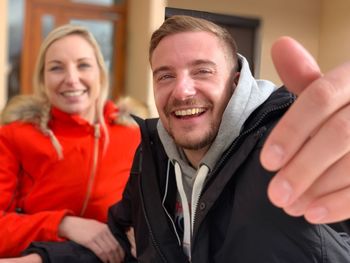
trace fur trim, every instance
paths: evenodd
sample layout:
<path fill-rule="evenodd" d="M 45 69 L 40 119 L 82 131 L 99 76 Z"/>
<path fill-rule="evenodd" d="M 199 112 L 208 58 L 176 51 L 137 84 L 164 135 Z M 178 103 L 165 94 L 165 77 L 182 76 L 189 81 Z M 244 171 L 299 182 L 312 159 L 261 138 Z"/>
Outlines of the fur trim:
<path fill-rule="evenodd" d="M 20 95 L 14 97 L 6 106 L 1 114 L 1 117 L 0 121 L 2 125 L 12 123 L 10 122 L 18 121 L 29 122 L 35 124 L 40 125 L 40 121 L 42 117 L 44 108 L 46 103 L 41 99 L 35 96 L 31 95 Z"/>
<path fill-rule="evenodd" d="M 148 117 L 149 117 L 149 111 L 147 105 L 140 101 L 128 96 L 124 97 L 119 98 L 116 102 L 116 106 L 118 107 L 118 114 L 117 118 L 115 122 L 122 125 L 129 126 L 137 126 L 137 124 L 131 116 L 131 114 L 139 117 L 144 119 Z"/>

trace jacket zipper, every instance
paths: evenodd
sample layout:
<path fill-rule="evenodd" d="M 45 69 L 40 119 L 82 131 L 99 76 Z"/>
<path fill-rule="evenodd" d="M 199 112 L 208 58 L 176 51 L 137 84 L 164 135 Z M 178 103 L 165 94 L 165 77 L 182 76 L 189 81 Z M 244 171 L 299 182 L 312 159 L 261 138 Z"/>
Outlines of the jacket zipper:
<path fill-rule="evenodd" d="M 148 229 L 149 234 L 151 238 L 153 244 L 159 254 L 161 259 L 165 262 L 167 262 L 166 258 L 162 251 L 161 252 L 160 246 L 156 240 L 153 233 L 151 226 L 145 207 L 143 193 L 142 191 L 141 176 L 139 176 L 139 192 L 141 200 L 141 205 L 143 213 L 144 213 L 145 219 Z M 140 169 L 139 173 L 141 173 L 142 165 L 142 148 L 140 151 L 139 169 Z"/>
<path fill-rule="evenodd" d="M 167 170 L 166 181 L 165 188 L 165 192 L 162 201 L 162 206 L 167 216 L 171 223 L 174 230 L 175 234 L 176 235 L 179 246 L 181 246 L 181 240 L 177 231 L 175 223 L 170 214 L 166 208 L 164 204 L 167 197 L 168 189 L 168 183 L 169 177 L 170 165 L 171 161 L 169 159 L 168 161 Z"/>
<path fill-rule="evenodd" d="M 277 111 L 282 110 L 290 106 L 293 103 L 290 101 L 285 103 L 278 106 L 274 106 L 268 109 L 261 114 L 261 116 L 255 124 L 250 128 L 239 135 L 234 141 L 224 156 L 220 159 L 218 163 L 214 168 L 210 175 L 207 178 L 211 177 L 216 174 L 221 167 L 229 158 L 230 157 L 233 150 L 237 144 L 241 139 L 243 137 L 249 134 L 258 128 L 266 117 L 267 116 L 271 113 Z M 193 229 L 194 229 L 196 218 L 197 209 L 194 213 L 193 224 Z M 197 202 L 196 207 L 198 207 L 200 197 L 199 195 Z M 202 190 L 200 194 L 201 196 Z M 194 239 L 194 235 L 192 238 Z"/>
<path fill-rule="evenodd" d="M 89 178 L 87 190 L 83 205 L 79 216 L 83 216 L 87 208 L 88 203 L 91 196 L 92 190 L 93 187 L 96 174 L 97 166 L 98 163 L 99 149 L 100 129 L 99 124 L 95 124 L 94 127 L 94 141 L 93 156 L 93 160 L 91 172 Z"/>

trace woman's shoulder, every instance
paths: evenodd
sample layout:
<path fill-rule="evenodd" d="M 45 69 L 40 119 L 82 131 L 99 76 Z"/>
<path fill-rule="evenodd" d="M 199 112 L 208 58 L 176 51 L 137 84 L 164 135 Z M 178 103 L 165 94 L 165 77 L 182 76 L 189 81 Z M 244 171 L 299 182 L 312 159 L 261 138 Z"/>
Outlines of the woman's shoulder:
<path fill-rule="evenodd" d="M 111 124 L 109 130 L 111 138 L 112 137 L 118 137 L 123 138 L 126 140 L 131 140 L 135 139 L 140 140 L 141 135 L 140 132 L 139 126 L 135 123 L 127 125 L 117 123 Z"/>
<path fill-rule="evenodd" d="M 39 130 L 33 123 L 18 120 L 6 124 L 2 124 L 0 127 L 0 131 L 1 137 L 17 137 L 15 138 L 23 139 L 29 136 L 32 140 L 34 140 L 39 136 L 43 136 L 43 135 Z"/>

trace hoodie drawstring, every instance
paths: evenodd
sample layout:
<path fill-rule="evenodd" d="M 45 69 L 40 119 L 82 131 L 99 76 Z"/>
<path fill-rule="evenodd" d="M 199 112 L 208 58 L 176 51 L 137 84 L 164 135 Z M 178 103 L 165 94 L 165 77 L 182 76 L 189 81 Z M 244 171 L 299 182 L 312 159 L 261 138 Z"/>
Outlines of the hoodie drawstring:
<path fill-rule="evenodd" d="M 206 165 L 203 165 L 198 169 L 193 188 L 190 202 L 188 202 L 184 187 L 181 168 L 179 164 L 175 160 L 174 164 L 176 181 L 177 187 L 181 200 L 182 207 L 183 211 L 184 224 L 183 247 L 184 252 L 187 256 L 190 262 L 191 260 L 191 240 L 192 240 L 195 215 L 201 192 L 207 175 L 208 175 L 209 169 Z M 191 211 L 189 210 L 191 205 Z"/>

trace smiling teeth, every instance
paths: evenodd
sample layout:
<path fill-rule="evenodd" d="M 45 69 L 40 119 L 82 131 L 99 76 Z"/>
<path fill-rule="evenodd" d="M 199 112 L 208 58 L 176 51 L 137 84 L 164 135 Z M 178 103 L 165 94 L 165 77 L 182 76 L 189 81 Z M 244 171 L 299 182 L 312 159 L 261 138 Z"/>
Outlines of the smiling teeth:
<path fill-rule="evenodd" d="M 175 115 L 178 116 L 189 116 L 198 114 L 204 112 L 204 109 L 200 108 L 191 108 L 193 109 L 181 110 L 175 111 Z"/>
<path fill-rule="evenodd" d="M 66 91 L 61 94 L 67 97 L 71 97 L 78 96 L 82 95 L 85 91 L 83 90 L 80 90 L 76 91 Z"/>

